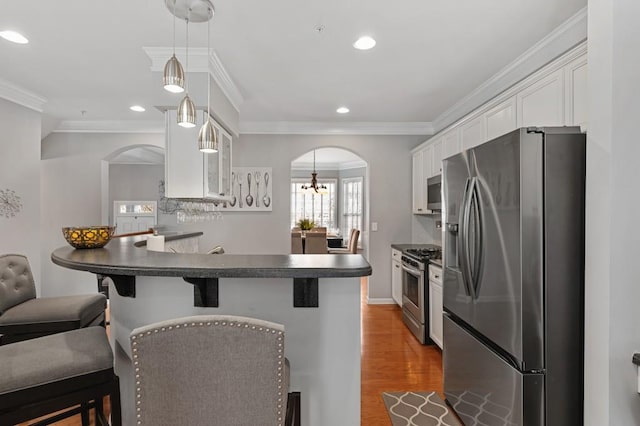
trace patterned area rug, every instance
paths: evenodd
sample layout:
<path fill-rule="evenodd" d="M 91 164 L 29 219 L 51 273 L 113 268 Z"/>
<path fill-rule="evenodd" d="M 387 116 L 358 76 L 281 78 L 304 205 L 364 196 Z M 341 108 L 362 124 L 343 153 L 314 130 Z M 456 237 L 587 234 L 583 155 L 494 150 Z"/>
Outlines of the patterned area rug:
<path fill-rule="evenodd" d="M 382 397 L 384 401 L 393 426 L 463 426 L 451 412 L 445 403 L 436 392 L 383 392 Z"/>

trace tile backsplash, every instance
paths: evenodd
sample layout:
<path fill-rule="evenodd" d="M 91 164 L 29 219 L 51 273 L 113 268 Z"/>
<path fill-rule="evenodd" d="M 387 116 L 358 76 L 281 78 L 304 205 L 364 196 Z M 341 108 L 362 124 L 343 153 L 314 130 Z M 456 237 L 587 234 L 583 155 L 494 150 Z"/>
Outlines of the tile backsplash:
<path fill-rule="evenodd" d="M 433 243 L 437 244 L 441 244 L 442 234 L 442 228 L 437 226 L 441 223 L 441 215 L 412 215 L 412 239 L 411 243 L 418 244 L 429 244 Z"/>

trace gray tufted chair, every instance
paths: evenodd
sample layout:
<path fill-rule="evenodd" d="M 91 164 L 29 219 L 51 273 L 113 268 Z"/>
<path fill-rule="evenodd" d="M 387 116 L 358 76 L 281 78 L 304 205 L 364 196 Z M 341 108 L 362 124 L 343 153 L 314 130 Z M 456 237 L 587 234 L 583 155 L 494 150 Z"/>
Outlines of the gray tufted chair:
<path fill-rule="evenodd" d="M 270 425 L 300 425 L 300 393 L 288 394 L 289 367 L 284 355 L 284 325 L 245 317 L 214 315 L 202 315 L 175 319 L 149 325 L 133 330 L 130 337 L 135 372 L 136 390 L 136 417 L 139 425 L 175 425 L 179 424 L 217 426 Z"/>
<path fill-rule="evenodd" d="M 105 325 L 106 296 L 100 294 L 76 295 L 59 297 L 37 298 L 33 276 L 28 262 L 25 256 L 14 254 L 0 255 L 0 345 L 71 330 L 94 325 Z"/>

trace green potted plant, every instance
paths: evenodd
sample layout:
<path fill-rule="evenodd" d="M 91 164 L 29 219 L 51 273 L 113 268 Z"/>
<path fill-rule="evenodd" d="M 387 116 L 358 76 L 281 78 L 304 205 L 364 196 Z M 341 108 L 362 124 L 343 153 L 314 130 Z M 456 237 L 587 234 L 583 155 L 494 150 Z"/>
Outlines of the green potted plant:
<path fill-rule="evenodd" d="M 315 227 L 315 223 L 310 219 L 309 219 L 304 218 L 299 220 L 297 224 L 300 228 L 303 231 L 307 231 L 312 229 Z"/>

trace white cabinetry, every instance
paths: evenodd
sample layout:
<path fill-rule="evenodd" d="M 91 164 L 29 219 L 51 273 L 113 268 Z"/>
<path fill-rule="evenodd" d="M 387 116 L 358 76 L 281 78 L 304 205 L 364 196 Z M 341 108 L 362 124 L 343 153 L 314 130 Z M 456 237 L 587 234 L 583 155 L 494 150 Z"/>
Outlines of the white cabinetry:
<path fill-rule="evenodd" d="M 563 101 L 564 93 L 563 89 L 564 75 L 563 70 L 560 69 L 537 81 L 517 94 L 517 127 L 540 126 L 560 126 L 564 125 L 564 108 Z"/>
<path fill-rule="evenodd" d="M 424 193 L 425 195 L 424 186 L 425 181 L 424 178 L 424 172 L 423 151 L 418 151 L 413 154 L 412 167 L 413 206 L 412 210 L 414 214 L 424 214 L 425 212 Z"/>
<path fill-rule="evenodd" d="M 587 127 L 587 111 L 588 107 L 587 90 L 587 59 L 586 55 L 578 58 L 567 65 L 564 69 L 565 97 L 565 124 L 568 126 L 580 126 L 584 132 Z"/>
<path fill-rule="evenodd" d="M 516 119 L 516 97 L 512 95 L 512 97 L 500 103 L 486 112 L 484 115 L 486 132 L 486 140 L 490 140 L 516 129 L 517 128 Z"/>
<path fill-rule="evenodd" d="M 459 133 L 458 128 L 454 128 L 442 136 L 442 159 L 447 158 L 461 152 L 459 141 Z M 440 164 L 440 173 L 442 170 L 442 164 Z"/>
<path fill-rule="evenodd" d="M 479 145 L 487 140 L 485 132 L 485 121 L 482 116 L 479 116 L 461 125 L 460 130 L 460 137 L 461 149 L 464 150 L 472 148 Z"/>
<path fill-rule="evenodd" d="M 401 256 L 401 251 L 392 248 L 391 251 L 392 255 L 391 260 L 391 266 L 392 272 L 391 277 L 392 297 L 395 302 L 400 306 L 402 306 L 402 279 Z"/>
<path fill-rule="evenodd" d="M 437 175 L 442 173 L 443 146 L 442 138 L 438 138 L 432 145 L 433 150 L 432 155 L 432 175 Z"/>
<path fill-rule="evenodd" d="M 442 270 L 441 268 L 431 264 L 428 269 L 429 269 L 429 337 L 442 349 L 443 347 L 443 299 L 442 276 Z"/>
<path fill-rule="evenodd" d="M 413 206 L 412 210 L 414 214 L 430 214 L 431 212 L 427 207 L 428 198 L 427 191 L 427 179 L 433 175 L 433 161 L 432 157 L 433 149 L 431 145 L 413 154 L 412 165 Z"/>
<path fill-rule="evenodd" d="M 205 117 L 204 113 L 200 112 L 196 113 L 196 126 L 192 128 L 184 128 L 177 125 L 176 111 L 168 109 L 165 113 L 166 138 L 165 163 L 165 196 L 169 198 L 200 198 L 214 197 L 220 194 L 230 194 L 230 186 L 232 137 L 218 123 L 212 120 L 212 124 L 218 135 L 219 151 L 213 154 L 204 154 L 198 150 L 198 133 Z"/>
<path fill-rule="evenodd" d="M 198 133 L 202 123 L 202 114 L 196 114 L 197 121 L 195 128 L 184 128 L 177 125 L 176 110 L 168 110 L 165 114 L 166 135 L 165 176 L 165 196 L 169 198 L 202 198 L 204 194 L 204 154 L 198 150 L 197 141 Z"/>

